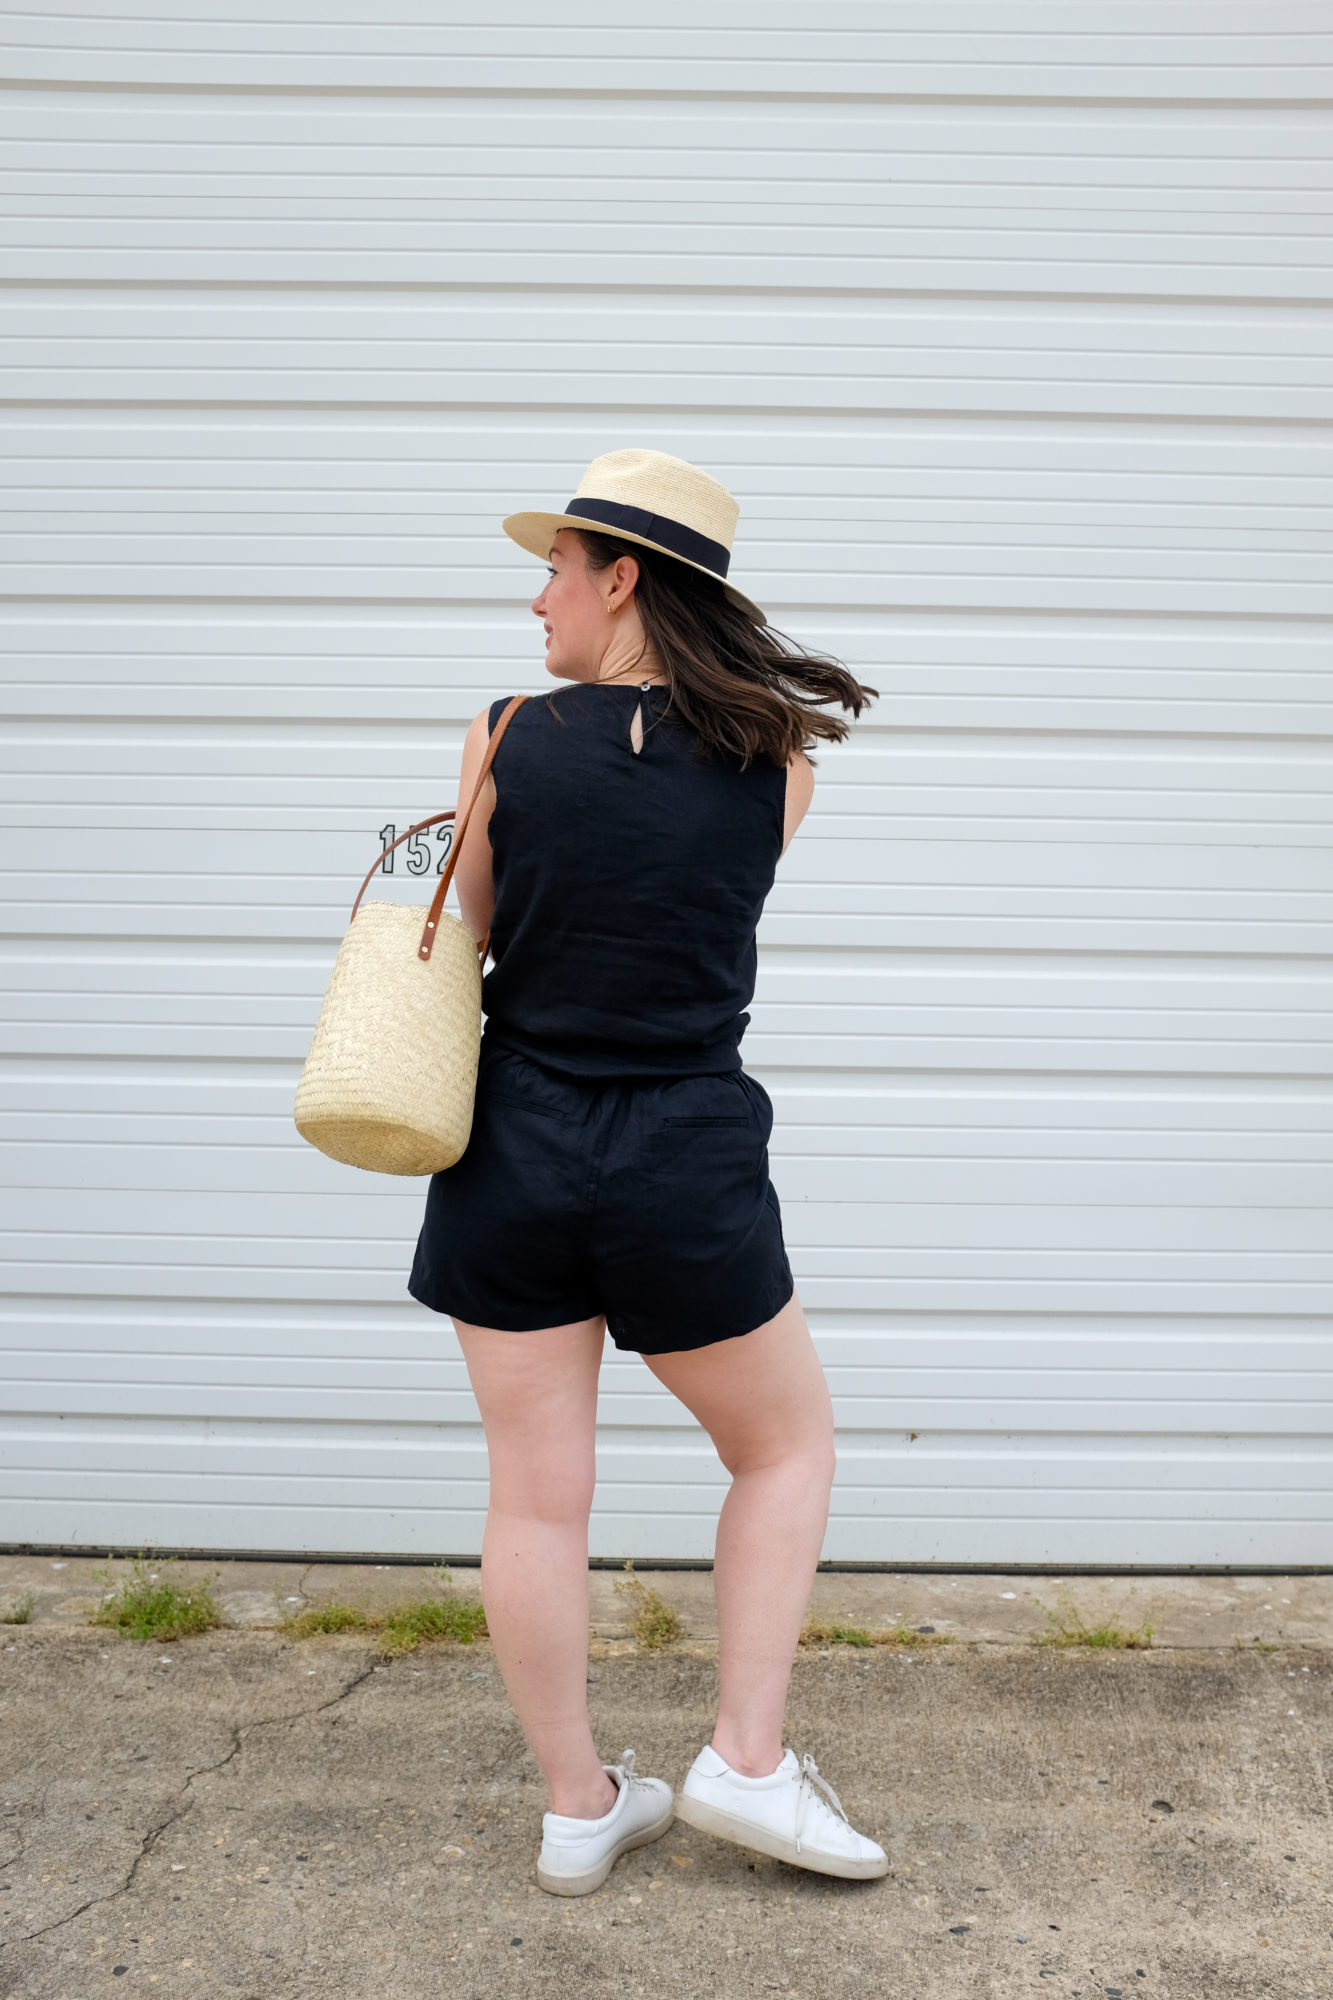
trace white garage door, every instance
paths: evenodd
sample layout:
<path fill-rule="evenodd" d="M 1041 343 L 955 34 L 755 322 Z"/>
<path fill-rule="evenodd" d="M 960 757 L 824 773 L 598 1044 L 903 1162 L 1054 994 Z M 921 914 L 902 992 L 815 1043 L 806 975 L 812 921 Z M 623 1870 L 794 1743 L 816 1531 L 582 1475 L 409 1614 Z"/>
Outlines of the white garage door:
<path fill-rule="evenodd" d="M 638 442 L 701 462 L 742 501 L 734 575 L 791 634 L 839 652 L 882 696 L 846 746 L 822 756 L 815 808 L 772 893 L 747 1059 L 776 1102 L 773 1162 L 799 1286 L 831 1375 L 843 1437 L 827 1558 L 875 1563 L 1303 1564 L 1330 1561 L 1329 758 L 1330 54 L 1314 5 L 1247 5 L 677 4 L 650 26 L 609 5 L 361 8 L 291 0 L 235 18 L 202 0 L 33 0 L 5 22 L 6 570 L 4 1181 L 4 1542 L 464 1554 L 480 1547 L 485 1457 L 452 1330 L 403 1291 L 424 1188 L 340 1170 L 296 1139 L 290 1097 L 355 881 L 390 828 L 451 804 L 465 723 L 493 695 L 546 684 L 527 602 L 540 576 L 497 526 L 510 507 L 562 501 L 592 455 Z M 635 1360 L 607 1355 L 595 1552 L 706 1557 L 722 1482 L 707 1444 Z"/>

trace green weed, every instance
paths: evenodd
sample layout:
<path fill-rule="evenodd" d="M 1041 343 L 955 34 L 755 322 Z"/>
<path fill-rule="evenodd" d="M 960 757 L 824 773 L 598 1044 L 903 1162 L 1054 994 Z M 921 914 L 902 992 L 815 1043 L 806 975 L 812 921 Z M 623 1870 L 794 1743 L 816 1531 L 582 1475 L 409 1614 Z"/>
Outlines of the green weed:
<path fill-rule="evenodd" d="M 811 1621 L 802 1632 L 802 1642 L 808 1644 L 839 1644 L 862 1648 L 872 1647 L 875 1643 L 868 1629 L 838 1624 L 822 1624 Z"/>
<path fill-rule="evenodd" d="M 37 1600 L 36 1591 L 29 1591 L 17 1600 L 6 1610 L 0 1611 L 0 1624 L 13 1625 L 25 1625 L 31 1622 L 32 1612 Z"/>
<path fill-rule="evenodd" d="M 396 1607 L 381 1623 L 381 1649 L 385 1657 L 394 1657 L 412 1651 L 427 1640 L 452 1640 L 467 1646 L 487 1633 L 484 1609 L 477 1600 L 440 1598 L 423 1600 Z"/>
<path fill-rule="evenodd" d="M 1096 1649 L 1150 1649 L 1152 1641 L 1152 1626 L 1146 1622 L 1138 1628 L 1126 1628 L 1112 1621 L 1096 1626 L 1087 1625 L 1068 1594 L 1064 1592 L 1058 1612 L 1053 1612 L 1038 1599 L 1034 1599 L 1046 1614 L 1046 1631 L 1031 1633 L 1033 1644 L 1055 1647 L 1081 1646 Z"/>
<path fill-rule="evenodd" d="M 656 1588 L 645 1584 L 633 1571 L 633 1558 L 624 1564 L 626 1575 L 616 1580 L 613 1586 L 616 1593 L 626 1599 L 631 1608 L 630 1619 L 631 1629 L 640 1650 L 658 1650 L 670 1645 L 682 1637 L 682 1625 L 678 1614 Z"/>
<path fill-rule="evenodd" d="M 381 1657 L 392 1658 L 413 1651 L 427 1641 L 450 1640 L 467 1645 L 488 1632 L 482 1603 L 473 1598 L 441 1595 L 400 1604 L 378 1614 L 350 1605 L 332 1602 L 311 1606 L 281 1620 L 280 1630 L 296 1640 L 351 1631 L 378 1634 Z M 437 1573 L 442 1589 L 451 1582 L 451 1573 L 442 1567 Z"/>
<path fill-rule="evenodd" d="M 892 1628 L 871 1629 L 819 1621 L 810 1615 L 802 1627 L 798 1644 L 808 1647 L 843 1645 L 860 1648 L 873 1647 L 893 1647 L 917 1650 L 953 1643 L 953 1635 L 935 1633 L 923 1634 L 905 1626 L 901 1621 Z"/>
<path fill-rule="evenodd" d="M 305 1639 L 316 1635 L 366 1629 L 373 1623 L 366 1612 L 356 1607 L 330 1602 L 307 1608 L 293 1615 L 284 1615 L 278 1628 L 287 1636 L 297 1639 Z"/>
<path fill-rule="evenodd" d="M 223 1624 L 222 1614 L 212 1591 L 217 1572 L 189 1585 L 177 1582 L 171 1568 L 176 1558 L 159 1558 L 151 1565 L 140 1555 L 131 1562 L 130 1573 L 117 1583 L 110 1568 L 97 1569 L 92 1574 L 112 1585 L 89 1623 L 112 1628 L 136 1642 L 166 1642 L 210 1630 Z"/>

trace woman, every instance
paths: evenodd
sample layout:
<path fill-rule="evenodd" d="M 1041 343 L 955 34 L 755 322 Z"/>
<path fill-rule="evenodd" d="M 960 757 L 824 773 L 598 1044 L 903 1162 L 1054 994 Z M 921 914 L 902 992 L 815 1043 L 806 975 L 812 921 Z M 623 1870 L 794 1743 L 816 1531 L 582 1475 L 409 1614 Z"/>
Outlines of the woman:
<path fill-rule="evenodd" d="M 780 644 L 758 608 L 724 580 L 739 508 L 727 490 L 700 469 L 660 452 L 628 448 L 594 459 L 565 512 L 510 515 L 504 529 L 549 570 L 532 610 L 545 626 L 547 673 L 567 685 L 516 710 L 477 800 L 454 874 L 464 921 L 492 943 L 474 1124 L 463 1158 L 432 1180 L 409 1290 L 453 1320 L 486 1432 L 491 1482 L 480 1579 L 488 1626 L 508 1694 L 550 1790 L 537 1877 L 543 1889 L 572 1896 L 596 1889 L 620 1853 L 661 1836 L 674 1816 L 670 1786 L 598 1759 L 586 1710 L 588 1518 L 594 1489 L 594 1422 L 604 1334 L 642 1359 L 707 1431 L 732 1479 L 715 1538 L 720 1694 L 716 1727 L 685 1781 L 675 1814 L 718 1835 L 820 1872 L 866 1879 L 888 1869 L 883 1849 L 853 1831 L 812 1761 L 782 1747 L 782 1724 L 791 1665 L 825 1531 L 835 1455 L 829 1394 L 794 1287 L 766 1156 L 773 1106 L 738 1054 L 756 971 L 755 928 L 778 861 L 809 806 L 814 775 L 803 745 L 846 736 L 848 724 L 818 704 L 860 711 L 872 694 L 834 661 Z M 474 719 L 463 747 L 459 812 L 471 797 L 503 696 Z"/>

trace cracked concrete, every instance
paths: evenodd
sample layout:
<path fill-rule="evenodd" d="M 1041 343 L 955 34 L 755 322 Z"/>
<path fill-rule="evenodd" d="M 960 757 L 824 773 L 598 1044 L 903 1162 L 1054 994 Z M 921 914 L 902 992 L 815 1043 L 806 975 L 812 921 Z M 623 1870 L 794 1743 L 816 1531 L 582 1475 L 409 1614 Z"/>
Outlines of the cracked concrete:
<path fill-rule="evenodd" d="M 149 1829 L 141 1842 L 124 1882 L 106 1894 L 93 1898 L 41 1930 L 21 1935 L 11 1942 L 24 1943 L 48 1935 L 97 1905 L 107 1903 L 132 1889 L 139 1868 L 164 1834 L 190 1811 L 195 1801 L 188 1794 L 196 1781 L 225 1769 L 240 1753 L 247 1737 L 254 1731 L 322 1712 L 335 1706 L 358 1688 L 376 1666 L 371 1661 L 354 1674 L 336 1695 L 310 1709 L 304 1707 L 275 1716 L 259 1718 L 247 1724 L 234 1726 L 232 1747 L 219 1759 L 187 1773 L 181 1787 L 181 1803 Z"/>
<path fill-rule="evenodd" d="M 415 2000 L 678 1994 L 685 2000 L 777 1993 L 799 2000 L 890 1990 L 940 2000 L 1011 2000 L 1021 1993 L 1252 2000 L 1333 1993 L 1333 1631 L 1323 1579 L 1163 1579 L 1070 1581 L 1084 1615 L 1160 1594 L 1166 1631 L 1183 1635 L 1218 1616 L 1211 1647 L 1176 1642 L 1144 1652 L 1052 1652 L 988 1630 L 990 1615 L 1031 1623 L 1032 1591 L 1053 1602 L 1052 1579 L 969 1578 L 962 1598 L 948 1577 L 819 1579 L 820 1615 L 954 1624 L 959 1642 L 932 1651 L 803 1651 L 795 1667 L 787 1739 L 814 1753 L 856 1822 L 885 1843 L 894 1867 L 884 1883 L 856 1885 L 810 1876 L 684 1828 L 622 1860 L 599 1896 L 566 1903 L 534 1889 L 543 1794 L 487 1646 L 440 1646 L 385 1663 L 353 1635 L 294 1643 L 275 1630 L 229 1629 L 171 1645 L 137 1646 L 85 1625 L 70 1609 L 87 1580 L 60 1570 L 41 1619 L 0 1637 L 0 1991 L 19 2000 L 86 2000 L 104 1987 L 202 2000 Z M 709 1727 L 715 1673 L 697 1575 L 673 1572 L 651 1578 L 686 1614 L 687 1638 L 666 1655 L 637 1657 L 614 1621 L 624 1611 L 604 1571 L 603 1631 L 589 1668 L 589 1697 L 604 1756 L 635 1746 L 641 1767 L 678 1782 Z M 422 1569 L 329 1577 L 311 1565 L 308 1595 L 420 1594 Z"/>

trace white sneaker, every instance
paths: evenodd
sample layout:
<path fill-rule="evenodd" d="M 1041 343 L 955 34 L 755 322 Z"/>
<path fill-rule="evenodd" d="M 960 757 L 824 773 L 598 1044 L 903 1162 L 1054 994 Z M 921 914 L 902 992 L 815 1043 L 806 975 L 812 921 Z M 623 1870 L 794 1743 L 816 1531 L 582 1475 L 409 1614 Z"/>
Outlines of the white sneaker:
<path fill-rule="evenodd" d="M 604 1816 L 592 1820 L 547 1812 L 543 1818 L 543 1839 L 537 1869 L 539 1887 L 553 1894 L 571 1896 L 586 1895 L 601 1886 L 621 1854 L 654 1841 L 667 1831 L 673 1821 L 673 1793 L 663 1780 L 636 1774 L 634 1750 L 626 1749 L 621 1765 L 603 1766 L 618 1787 L 617 1800 Z"/>
<path fill-rule="evenodd" d="M 852 1830 L 840 1802 L 807 1753 L 798 1764 L 794 1751 L 788 1746 L 774 1774 L 755 1779 L 734 1772 L 710 1744 L 701 1751 L 686 1777 L 675 1807 L 677 1817 L 704 1831 L 812 1871 L 857 1880 L 879 1878 L 888 1871 L 888 1856 L 878 1844 Z M 817 1785 L 832 1804 L 815 1791 Z"/>

